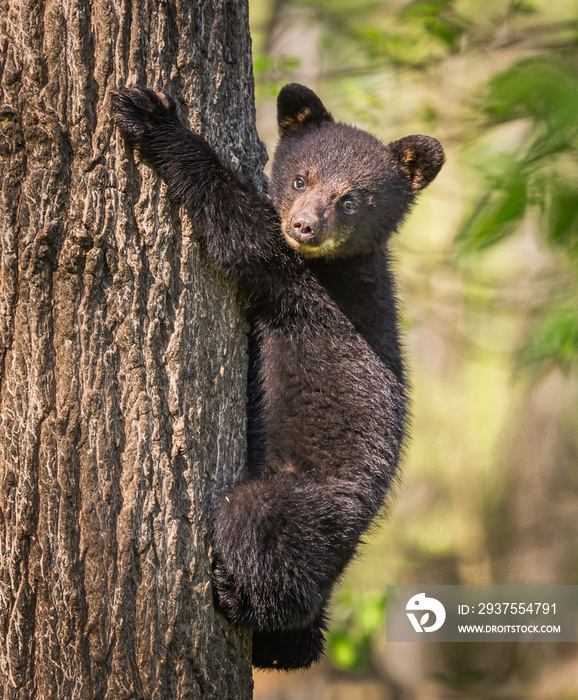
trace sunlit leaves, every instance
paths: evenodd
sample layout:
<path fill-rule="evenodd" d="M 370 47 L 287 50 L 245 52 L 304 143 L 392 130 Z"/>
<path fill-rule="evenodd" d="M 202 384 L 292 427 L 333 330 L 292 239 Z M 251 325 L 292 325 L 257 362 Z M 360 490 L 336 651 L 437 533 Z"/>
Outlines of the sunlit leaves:
<path fill-rule="evenodd" d="M 578 123 L 578 81 L 575 73 L 566 66 L 555 61 L 549 56 L 541 56 L 519 62 L 490 81 L 485 102 L 485 109 L 488 115 L 499 121 L 509 121 L 522 117 L 529 117 L 557 139 L 568 135 L 575 136 Z"/>
<path fill-rule="evenodd" d="M 493 177 L 492 186 L 477 205 L 469 219 L 462 229 L 457 241 L 459 248 L 462 252 L 474 252 L 484 250 L 502 240 L 515 230 L 525 213 L 527 201 L 527 181 L 524 175 L 524 170 L 516 163 L 514 168 L 510 165 L 499 177 Z"/>
<path fill-rule="evenodd" d="M 560 248 L 566 252 L 571 262 L 578 267 L 578 176 L 574 179 L 552 176 L 544 188 L 545 195 L 544 208 L 544 219 L 543 227 L 550 243 Z"/>
<path fill-rule="evenodd" d="M 537 12 L 536 5 L 526 0 L 516 0 L 510 4 L 512 4 L 512 8 L 517 12 L 522 13 L 533 14 Z"/>
<path fill-rule="evenodd" d="M 534 335 L 522 355 L 522 363 L 527 364 L 533 364 L 548 359 L 553 360 L 563 366 L 568 365 L 578 357 L 578 299 L 576 308 L 565 308 L 553 310 L 549 313 L 539 329 Z"/>
<path fill-rule="evenodd" d="M 514 231 L 533 206 L 541 213 L 541 229 L 548 242 L 563 246 L 569 254 L 575 254 L 578 246 L 578 172 L 575 165 L 578 160 L 578 79 L 568 69 L 545 57 L 519 62 L 490 81 L 483 107 L 492 121 L 501 123 L 522 118 L 530 122 L 531 128 L 525 142 L 513 151 L 498 154 L 488 163 L 487 190 L 464 225 L 458 239 L 460 248 L 471 252 L 484 249 L 502 240 Z"/>
<path fill-rule="evenodd" d="M 286 82 L 291 79 L 295 71 L 300 65 L 300 61 L 297 57 L 289 56 L 285 56 L 274 59 L 269 55 L 257 55 L 253 61 L 253 67 L 255 76 L 257 100 L 267 97 L 275 97 Z M 278 76 L 278 79 L 271 79 L 272 74 Z"/>
<path fill-rule="evenodd" d="M 344 56 L 348 57 L 348 70 L 357 69 L 366 73 L 385 66 L 414 68 L 421 69 L 458 51 L 462 40 L 472 22 L 457 10 L 455 0 L 416 0 L 398 5 L 378 3 L 373 0 L 360 0 L 353 5 L 350 0 L 291 0 L 286 6 L 292 5 L 313 16 L 320 30 L 319 43 L 324 49 L 328 76 L 334 70 L 337 74 L 340 69 L 334 66 L 342 65 Z M 281 79 L 281 74 L 290 79 L 290 66 L 275 63 L 266 67 L 259 77 L 267 79 Z M 299 44 L 295 46 L 295 59 L 300 60 L 300 52 L 306 49 L 305 45 Z M 264 63 L 257 54 L 255 68 L 257 75 Z"/>
<path fill-rule="evenodd" d="M 455 47 L 464 30 L 464 22 L 457 14 L 450 0 L 419 0 L 406 6 L 401 13 L 401 17 L 408 21 L 420 23 L 426 32 L 450 48 Z"/>
<path fill-rule="evenodd" d="M 578 273 L 578 79 L 571 61 L 564 63 L 548 54 L 517 63 L 493 78 L 489 83 L 482 108 L 488 117 L 488 128 L 483 134 L 487 142 L 493 125 L 523 119 L 531 125 L 525 140 L 508 151 L 490 157 L 486 166 L 486 191 L 463 226 L 457 240 L 458 251 L 471 253 L 482 251 L 495 245 L 517 230 L 527 217 L 535 217 L 545 243 L 557 249 Z M 549 358 L 563 365 L 578 357 L 578 305 L 574 308 L 552 309 L 543 324 L 529 342 L 523 354 L 524 364 L 535 363 Z"/>
<path fill-rule="evenodd" d="M 451 8 L 452 4 L 449 0 L 418 0 L 415 2 L 409 3 L 403 10 L 404 17 L 426 21 L 431 18 L 436 18 L 440 16 L 444 10 L 447 10 Z"/>
<path fill-rule="evenodd" d="M 398 11 L 392 11 L 381 28 L 375 25 L 375 17 L 373 24 L 351 23 L 347 26 L 351 36 L 363 45 L 370 60 L 378 60 L 395 65 L 414 67 L 424 66 L 433 60 L 437 60 L 456 49 L 466 24 L 455 11 L 452 0 L 417 0 L 406 5 Z"/>
<path fill-rule="evenodd" d="M 363 670 L 369 664 L 372 639 L 384 623 L 386 606 L 385 593 L 377 593 L 360 594 L 343 593 L 336 604 L 333 616 L 334 621 L 328 635 L 327 644 L 327 653 L 334 665 L 343 670 Z"/>

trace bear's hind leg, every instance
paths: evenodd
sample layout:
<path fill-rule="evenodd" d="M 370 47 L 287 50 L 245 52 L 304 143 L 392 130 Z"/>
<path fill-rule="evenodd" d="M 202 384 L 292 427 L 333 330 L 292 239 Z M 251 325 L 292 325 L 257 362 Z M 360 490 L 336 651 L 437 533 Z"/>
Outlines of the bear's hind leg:
<path fill-rule="evenodd" d="M 285 631 L 265 632 L 254 632 L 252 659 L 253 666 L 264 669 L 293 670 L 303 668 L 307 668 L 319 660 L 324 650 L 325 641 L 324 637 L 325 623 L 322 615 L 320 615 L 307 627 Z"/>

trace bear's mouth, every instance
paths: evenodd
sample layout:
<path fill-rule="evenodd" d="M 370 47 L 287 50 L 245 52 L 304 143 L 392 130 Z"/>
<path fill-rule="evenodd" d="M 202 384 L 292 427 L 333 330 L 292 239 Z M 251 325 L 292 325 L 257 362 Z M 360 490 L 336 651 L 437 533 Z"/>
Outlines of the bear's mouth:
<path fill-rule="evenodd" d="M 284 236 L 286 241 L 292 249 L 300 251 L 305 246 L 309 248 L 317 247 L 323 243 L 322 237 L 317 233 L 306 231 L 297 230 L 291 226 L 284 227 Z"/>
<path fill-rule="evenodd" d="M 310 241 L 315 238 L 315 233 L 296 230 L 293 230 L 287 234 L 300 243 L 305 243 Z"/>
<path fill-rule="evenodd" d="M 291 228 L 284 228 L 284 237 L 289 246 L 304 257 L 308 258 L 324 256 L 331 256 L 333 251 L 337 246 L 337 242 L 333 238 L 317 234 L 307 233 L 303 233 L 298 236 L 296 231 Z"/>

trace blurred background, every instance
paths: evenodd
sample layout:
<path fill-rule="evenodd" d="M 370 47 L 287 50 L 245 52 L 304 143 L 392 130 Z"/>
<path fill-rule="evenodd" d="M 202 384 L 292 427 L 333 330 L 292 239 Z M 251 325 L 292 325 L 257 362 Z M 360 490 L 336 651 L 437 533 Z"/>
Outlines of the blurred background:
<path fill-rule="evenodd" d="M 403 324 L 412 391 L 412 429 L 400 485 L 387 518 L 371 536 L 334 595 L 328 657 L 314 670 L 293 674 L 255 674 L 256 700 L 429 700 L 463 698 L 578 700 L 578 644 L 396 644 L 385 642 L 385 584 L 578 584 L 578 3 L 574 0 L 413 0 L 250 0 L 260 136 L 272 154 L 276 142 L 275 95 L 285 82 L 300 81 L 316 90 L 335 117 L 370 131 L 386 142 L 417 132 L 437 137 L 446 148 L 447 162 L 393 244 L 403 310 Z"/>

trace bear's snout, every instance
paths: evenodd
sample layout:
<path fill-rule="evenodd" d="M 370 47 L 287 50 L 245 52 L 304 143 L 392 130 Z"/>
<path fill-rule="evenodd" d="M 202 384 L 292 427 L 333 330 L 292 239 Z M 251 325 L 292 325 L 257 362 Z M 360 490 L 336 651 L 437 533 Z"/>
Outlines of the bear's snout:
<path fill-rule="evenodd" d="M 310 214 L 300 213 L 291 218 L 290 235 L 298 241 L 303 242 L 309 241 L 319 233 L 321 229 L 321 225 L 318 219 Z"/>

